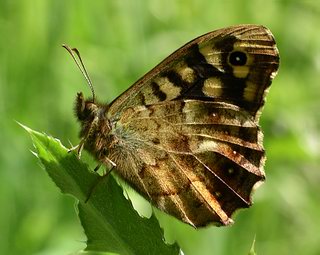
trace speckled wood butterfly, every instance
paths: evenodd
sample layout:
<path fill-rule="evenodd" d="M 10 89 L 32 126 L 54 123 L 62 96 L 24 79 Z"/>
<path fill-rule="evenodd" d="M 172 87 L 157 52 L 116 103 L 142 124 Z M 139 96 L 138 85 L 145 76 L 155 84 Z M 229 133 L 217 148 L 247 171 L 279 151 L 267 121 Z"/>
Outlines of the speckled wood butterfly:
<path fill-rule="evenodd" d="M 161 210 L 195 227 L 205 226 L 211 223 L 219 225 L 227 225 L 233 222 L 231 216 L 236 209 L 251 206 L 251 194 L 254 187 L 265 179 L 264 167 L 265 155 L 262 141 L 263 135 L 258 124 L 262 106 L 269 87 L 277 71 L 279 63 L 279 56 L 273 36 L 266 27 L 255 25 L 238 25 L 217 30 L 198 37 L 177 50 L 135 83 L 130 88 L 109 104 L 97 103 L 88 74 L 77 51 L 64 46 L 70 52 L 87 79 L 93 94 L 93 98 L 85 100 L 82 93 L 78 93 L 76 100 L 76 115 L 81 124 L 81 141 L 77 148 L 79 156 L 83 148 L 90 152 L 100 163 L 110 167 L 144 197 Z M 79 56 L 77 61 L 74 52 Z"/>

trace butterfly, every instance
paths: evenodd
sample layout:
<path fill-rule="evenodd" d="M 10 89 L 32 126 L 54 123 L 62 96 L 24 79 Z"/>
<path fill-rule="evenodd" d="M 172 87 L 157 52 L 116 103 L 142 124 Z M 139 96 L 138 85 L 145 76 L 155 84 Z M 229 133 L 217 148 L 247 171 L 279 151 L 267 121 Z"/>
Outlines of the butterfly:
<path fill-rule="evenodd" d="M 259 25 L 237 25 L 210 32 L 189 42 L 170 55 L 109 104 L 99 103 L 96 99 L 89 76 L 77 50 L 64 46 L 72 55 L 78 66 L 87 79 L 92 91 L 92 98 L 85 99 L 82 93 L 77 93 L 75 111 L 81 126 L 81 142 L 77 148 L 79 156 L 83 148 L 92 154 L 100 164 L 108 166 L 155 206 L 161 210 L 194 227 L 202 227 L 209 224 L 228 225 L 232 223 L 232 215 L 238 208 L 247 208 L 252 204 L 251 197 L 252 190 L 265 179 L 264 167 L 265 153 L 263 146 L 263 135 L 259 125 L 260 112 L 270 85 L 277 72 L 279 64 L 279 55 L 273 35 L 267 28 Z M 78 63 L 73 52 L 78 54 Z"/>

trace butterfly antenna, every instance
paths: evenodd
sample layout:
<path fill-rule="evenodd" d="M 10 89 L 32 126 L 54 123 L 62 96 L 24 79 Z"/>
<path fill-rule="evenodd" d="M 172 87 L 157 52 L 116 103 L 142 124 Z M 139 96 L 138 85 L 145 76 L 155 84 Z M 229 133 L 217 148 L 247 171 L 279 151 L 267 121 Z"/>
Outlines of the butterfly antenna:
<path fill-rule="evenodd" d="M 69 53 L 75 62 L 77 66 L 85 78 L 89 86 L 92 93 L 93 100 L 93 104 L 95 101 L 95 94 L 93 86 L 91 80 L 83 62 L 79 52 L 76 48 L 71 48 L 67 45 L 63 44 L 62 47 L 66 49 Z"/>

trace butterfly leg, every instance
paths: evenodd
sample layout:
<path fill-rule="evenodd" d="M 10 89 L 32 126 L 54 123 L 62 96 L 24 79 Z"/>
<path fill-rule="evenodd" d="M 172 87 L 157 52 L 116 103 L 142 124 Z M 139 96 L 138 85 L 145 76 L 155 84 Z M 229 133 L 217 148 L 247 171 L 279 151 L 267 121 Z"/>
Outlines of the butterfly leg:
<path fill-rule="evenodd" d="M 77 156 L 79 160 L 81 158 L 81 154 L 84 146 L 84 138 L 79 144 L 68 149 L 68 153 L 69 153 L 76 150 L 77 152 Z"/>
<path fill-rule="evenodd" d="M 68 149 L 68 153 L 69 153 L 77 149 L 78 147 L 78 145 L 74 146 Z"/>
<path fill-rule="evenodd" d="M 116 167 L 116 163 L 112 161 L 112 160 L 107 157 L 106 156 L 106 161 L 111 164 L 112 168 L 111 169 L 115 168 Z"/>

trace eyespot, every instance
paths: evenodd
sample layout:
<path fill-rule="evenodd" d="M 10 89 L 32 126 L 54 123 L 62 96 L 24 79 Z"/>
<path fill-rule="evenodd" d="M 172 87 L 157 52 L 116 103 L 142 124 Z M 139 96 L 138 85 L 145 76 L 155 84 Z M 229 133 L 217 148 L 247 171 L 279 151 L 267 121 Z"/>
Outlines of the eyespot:
<path fill-rule="evenodd" d="M 234 66 L 242 66 L 246 65 L 248 58 L 246 54 L 246 53 L 239 51 L 234 51 L 232 52 L 231 52 L 228 59 L 230 64 Z"/>

